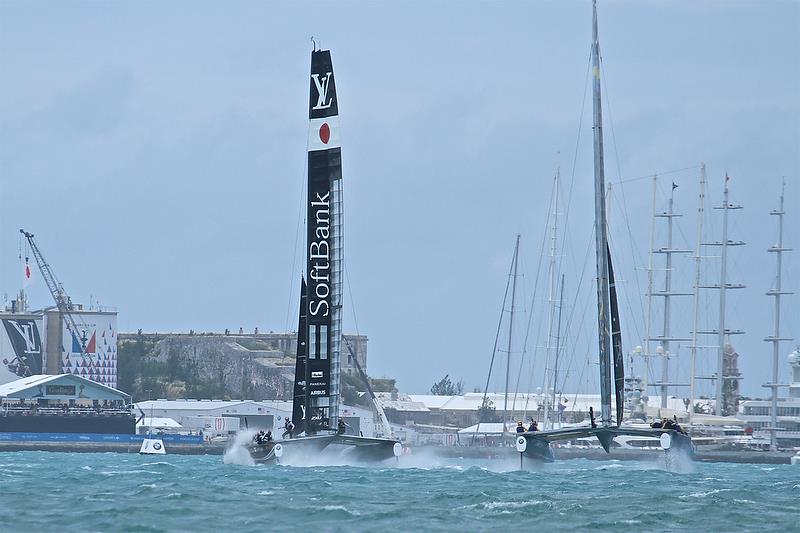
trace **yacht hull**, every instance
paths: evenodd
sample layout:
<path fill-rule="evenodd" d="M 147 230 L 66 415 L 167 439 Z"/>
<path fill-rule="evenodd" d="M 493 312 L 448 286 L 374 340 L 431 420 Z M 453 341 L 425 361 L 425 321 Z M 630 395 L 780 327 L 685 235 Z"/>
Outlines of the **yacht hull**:
<path fill-rule="evenodd" d="M 247 449 L 254 461 L 261 463 L 281 463 L 325 461 L 334 461 L 343 460 L 347 462 L 365 463 L 377 463 L 399 456 L 402 448 L 398 440 L 392 439 L 361 437 L 361 436 L 331 434 L 300 437 L 262 445 L 251 444 Z M 281 455 L 277 458 L 274 453 L 275 444 L 281 444 Z"/>
<path fill-rule="evenodd" d="M 580 438 L 595 437 L 599 440 L 606 452 L 610 453 L 614 438 L 618 436 L 629 436 L 652 437 L 660 440 L 668 460 L 675 458 L 695 460 L 695 446 L 689 436 L 670 429 L 650 428 L 632 428 L 624 427 L 612 427 L 590 428 L 585 427 L 522 433 L 518 435 L 526 439 L 526 446 L 523 454 L 528 458 L 542 462 L 552 462 L 556 459 L 550 444 L 554 442 L 572 440 Z"/>

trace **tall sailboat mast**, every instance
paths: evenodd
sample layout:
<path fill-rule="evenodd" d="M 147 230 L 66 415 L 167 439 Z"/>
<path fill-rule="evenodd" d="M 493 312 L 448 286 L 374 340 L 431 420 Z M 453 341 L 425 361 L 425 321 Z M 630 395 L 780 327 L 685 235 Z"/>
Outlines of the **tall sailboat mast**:
<path fill-rule="evenodd" d="M 511 300 L 511 306 L 509 320 L 507 352 L 507 358 L 505 382 L 504 405 L 503 411 L 504 415 L 504 424 L 508 419 L 508 400 L 510 373 L 510 368 L 512 348 L 512 343 L 513 323 L 515 311 L 515 300 L 519 249 L 520 235 L 518 234 L 516 238 L 513 261 L 513 274 Z"/>
<path fill-rule="evenodd" d="M 559 193 L 559 187 L 560 167 L 554 175 L 554 188 L 553 203 L 551 211 L 552 219 L 549 262 L 548 303 L 548 313 L 547 336 L 545 351 L 545 384 L 543 394 L 544 398 L 543 423 L 544 430 L 548 427 L 549 415 L 548 399 L 550 384 L 550 374 L 549 370 L 550 360 L 550 354 L 552 350 L 553 329 L 555 322 L 556 284 L 557 279 L 556 274 L 557 230 L 557 216 Z M 553 394 L 555 394 L 555 373 L 553 376 Z M 551 406 L 555 409 L 555 403 Z"/>
<path fill-rule="evenodd" d="M 600 379 L 601 399 L 601 422 L 603 426 L 611 426 L 611 378 L 610 337 L 611 330 L 609 312 L 609 284 L 607 254 L 608 247 L 607 234 L 603 146 L 600 74 L 600 55 L 598 35 L 596 0 L 593 0 L 592 57 L 593 89 L 593 135 L 594 157 L 595 223 L 598 325 Z"/>
<path fill-rule="evenodd" d="M 702 245 L 703 220 L 705 207 L 705 199 L 706 171 L 705 164 L 701 163 L 700 171 L 699 200 L 696 233 L 695 258 L 695 278 L 693 290 L 693 320 L 691 353 L 690 388 L 689 423 L 691 427 L 694 420 L 694 403 L 696 396 L 696 366 L 698 345 L 697 342 L 698 333 L 700 289 L 701 277 Z"/>
<path fill-rule="evenodd" d="M 725 319 L 726 301 L 726 288 L 727 282 L 726 278 L 727 258 L 727 235 L 728 217 L 729 197 L 728 180 L 726 175 L 723 205 L 723 234 L 721 244 L 721 263 L 719 309 L 717 378 L 715 383 L 716 391 L 715 414 L 721 417 L 723 413 L 724 363 Z"/>
<path fill-rule="evenodd" d="M 719 290 L 719 326 L 717 331 L 718 339 L 715 414 L 719 416 L 734 414 L 725 404 L 725 399 L 731 396 L 727 391 L 736 387 L 734 383 L 729 382 L 738 379 L 731 368 L 726 368 L 725 359 L 725 335 L 739 334 L 743 331 L 726 329 L 726 293 L 728 289 L 744 288 L 743 284 L 729 284 L 727 280 L 727 251 L 729 246 L 739 246 L 744 245 L 744 241 L 732 241 L 728 239 L 728 210 L 740 209 L 743 207 L 730 203 L 728 182 L 730 178 L 726 173 L 724 189 L 723 206 L 716 208 L 723 211 L 722 239 L 720 243 L 721 249 L 721 266 Z"/>
<path fill-rule="evenodd" d="M 658 177 L 654 174 L 652 180 L 652 211 L 653 215 L 651 221 L 649 242 L 647 276 L 648 280 L 647 299 L 647 306 L 645 326 L 645 334 L 643 355 L 644 363 L 644 369 L 642 381 L 642 386 L 644 394 L 643 403 L 646 411 L 649 398 L 649 387 L 650 359 L 651 353 L 650 349 L 652 320 L 652 308 L 654 291 L 653 278 L 654 267 L 653 263 L 655 238 L 657 185 Z"/>
<path fill-rule="evenodd" d="M 557 400 L 559 362 L 561 343 L 561 323 L 563 308 L 564 295 L 565 275 L 562 273 L 560 290 L 558 319 L 556 328 L 555 353 L 553 373 L 552 402 L 553 409 L 560 428 L 561 420 L 561 399 L 560 394 Z"/>
<path fill-rule="evenodd" d="M 664 289 L 652 294 L 664 298 L 662 335 L 653 339 L 660 343 L 657 349 L 657 353 L 662 359 L 662 375 L 660 384 L 660 408 L 667 408 L 669 377 L 670 341 L 690 341 L 686 338 L 672 337 L 670 329 L 671 321 L 671 300 L 673 296 L 691 296 L 693 293 L 674 292 L 672 288 L 673 254 L 689 254 L 692 250 L 673 249 L 673 219 L 682 215 L 674 213 L 674 192 L 678 186 L 673 182 L 671 188 L 667 211 L 654 214 L 654 218 L 665 218 L 667 223 L 667 239 L 666 246 L 657 249 L 653 249 L 653 253 L 663 254 L 665 258 L 664 279 Z"/>
<path fill-rule="evenodd" d="M 779 383 L 779 360 L 780 342 L 793 340 L 789 338 L 781 338 L 780 333 L 781 295 L 793 294 L 782 290 L 782 253 L 792 249 L 783 247 L 783 229 L 785 181 L 782 186 L 779 209 L 771 211 L 769 215 L 778 216 L 778 242 L 767 250 L 776 254 L 776 275 L 774 288 L 768 291 L 766 295 L 774 297 L 774 328 L 773 335 L 763 339 L 773 344 L 773 357 L 772 382 L 765 385 L 765 387 L 771 388 L 771 407 L 770 448 L 773 452 L 778 450 L 776 433 L 777 427 L 777 404 Z"/>

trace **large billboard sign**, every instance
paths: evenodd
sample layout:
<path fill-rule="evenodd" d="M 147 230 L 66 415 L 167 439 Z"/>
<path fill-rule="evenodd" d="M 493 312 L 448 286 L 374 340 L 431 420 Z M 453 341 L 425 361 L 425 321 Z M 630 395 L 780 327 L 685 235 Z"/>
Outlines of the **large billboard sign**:
<path fill-rule="evenodd" d="M 72 315 L 78 328 L 78 332 L 70 331 L 65 319 L 62 328 L 62 340 L 60 372 L 78 375 L 105 385 L 116 388 L 117 382 L 117 322 L 115 313 L 72 312 Z"/>
<path fill-rule="evenodd" d="M 42 318 L 28 316 L 23 317 L 8 315 L 2 318 L 2 327 L 0 331 L 0 385 L 22 378 L 43 373 L 42 326 Z"/>

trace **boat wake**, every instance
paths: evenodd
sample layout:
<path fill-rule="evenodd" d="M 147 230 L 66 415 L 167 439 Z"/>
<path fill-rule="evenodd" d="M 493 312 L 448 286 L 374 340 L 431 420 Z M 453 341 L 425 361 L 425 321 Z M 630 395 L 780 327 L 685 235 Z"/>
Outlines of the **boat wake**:
<path fill-rule="evenodd" d="M 665 456 L 664 466 L 667 471 L 680 474 L 690 474 L 695 472 L 696 468 L 695 462 L 692 456 L 687 452 L 683 450 L 670 450 Z"/>
<path fill-rule="evenodd" d="M 235 464 L 247 466 L 256 465 L 247 448 L 252 441 L 255 434 L 255 430 L 247 430 L 238 432 L 234 440 L 226 450 L 223 457 L 224 464 Z"/>

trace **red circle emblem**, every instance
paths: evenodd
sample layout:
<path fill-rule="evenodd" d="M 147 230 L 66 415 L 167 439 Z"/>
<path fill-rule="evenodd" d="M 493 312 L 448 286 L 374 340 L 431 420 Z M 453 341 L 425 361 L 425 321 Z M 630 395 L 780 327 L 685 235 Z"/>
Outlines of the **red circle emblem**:
<path fill-rule="evenodd" d="M 319 130 L 319 136 L 321 141 L 325 144 L 329 143 L 330 137 L 330 128 L 327 123 L 323 123 Z"/>

